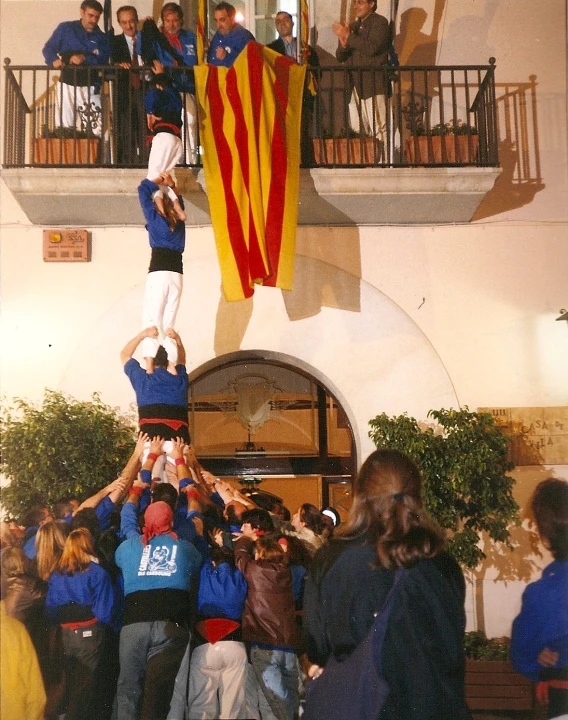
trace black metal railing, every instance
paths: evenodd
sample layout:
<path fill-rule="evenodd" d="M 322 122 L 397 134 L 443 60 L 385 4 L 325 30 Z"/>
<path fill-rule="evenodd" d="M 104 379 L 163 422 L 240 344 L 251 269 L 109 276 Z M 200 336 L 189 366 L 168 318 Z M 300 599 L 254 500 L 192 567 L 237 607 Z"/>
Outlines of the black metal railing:
<path fill-rule="evenodd" d="M 493 166 L 498 165 L 494 62 L 492 57 L 488 66 L 405 66 L 377 69 L 330 66 L 309 69 L 304 96 L 302 127 L 302 165 L 317 167 L 355 167 L 446 166 L 450 165 Z M 48 166 L 143 167 L 147 164 L 146 123 L 143 100 L 151 75 L 149 68 L 89 67 L 69 67 L 59 70 L 42 66 L 14 66 L 6 58 L 5 109 L 3 167 Z M 195 116 L 192 70 L 184 68 L 167 69 L 182 95 L 186 125 L 183 135 L 184 155 L 182 165 L 201 167 L 197 122 L 191 128 L 191 118 Z"/>

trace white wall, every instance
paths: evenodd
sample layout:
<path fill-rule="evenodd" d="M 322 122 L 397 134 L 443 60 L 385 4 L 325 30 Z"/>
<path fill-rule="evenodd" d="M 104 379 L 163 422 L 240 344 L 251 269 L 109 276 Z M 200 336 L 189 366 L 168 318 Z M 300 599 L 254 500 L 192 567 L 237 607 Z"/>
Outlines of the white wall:
<path fill-rule="evenodd" d="M 565 10 L 563 0 L 547 0 L 546 9 L 527 0 L 448 0 L 441 15 L 436 56 L 441 63 L 485 63 L 490 54 L 496 56 L 501 140 L 510 140 L 505 178 L 492 193 L 475 222 L 462 226 L 299 229 L 295 289 L 291 294 L 261 287 L 252 301 L 229 305 L 220 300 L 220 280 L 211 228 L 189 231 L 184 292 L 178 326 L 187 341 L 191 371 L 214 357 L 240 349 L 263 349 L 291 356 L 317 371 L 345 404 L 355 429 L 361 459 L 372 449 L 367 436 L 367 421 L 379 412 L 398 413 L 406 411 L 423 420 L 430 408 L 457 406 L 551 406 L 568 404 L 568 324 L 554 322 L 561 308 L 568 307 L 568 229 L 565 94 Z M 149 254 L 144 228 L 94 228 L 92 262 L 85 264 L 48 264 L 42 262 L 41 229 L 31 226 L 2 182 L 1 261 L 2 311 L 0 333 L 2 352 L 0 393 L 40 400 L 44 387 L 61 389 L 83 398 L 100 389 L 106 402 L 126 408 L 133 398 L 117 359 L 120 348 L 139 329 L 141 301 Z M 1 53 L 20 63 L 41 63 L 41 46 L 57 22 L 76 16 L 73 2 L 2 0 Z M 515 556 L 522 565 L 521 580 L 503 580 L 492 567 L 482 568 L 480 579 L 485 605 L 484 624 L 490 634 L 507 634 L 527 579 L 536 576 L 547 558 L 530 556 L 522 543 Z M 536 482 L 549 471 L 568 478 L 568 467 L 518 469 L 517 495 L 524 504 Z M 507 99 L 512 92 L 528 104 L 529 124 L 516 134 L 508 127 Z M 320 41 L 334 51 L 328 25 L 336 14 L 328 3 L 319 3 Z M 422 6 L 430 16 L 422 31 L 431 32 L 434 1 L 405 1 L 400 12 Z M 471 595 L 468 608 L 471 627 L 478 622 Z M 24 27 L 27 38 L 37 37 L 37 43 L 21 42 Z M 531 91 L 518 89 L 533 82 Z"/>

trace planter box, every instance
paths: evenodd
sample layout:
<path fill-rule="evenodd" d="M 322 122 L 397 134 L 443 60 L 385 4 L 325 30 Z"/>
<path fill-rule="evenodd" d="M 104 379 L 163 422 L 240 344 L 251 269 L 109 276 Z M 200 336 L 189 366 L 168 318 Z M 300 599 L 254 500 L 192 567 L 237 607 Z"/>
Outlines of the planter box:
<path fill-rule="evenodd" d="M 349 139 L 341 138 L 333 139 L 313 138 L 315 165 L 371 165 L 378 164 L 382 158 L 382 142 L 376 138 L 353 138 Z"/>
<path fill-rule="evenodd" d="M 405 146 L 405 157 L 408 163 L 421 165 L 434 163 L 439 164 L 471 163 L 476 161 L 479 143 L 479 135 L 451 135 L 439 136 L 424 136 L 412 137 L 407 140 Z"/>
<path fill-rule="evenodd" d="M 471 710 L 502 710 L 529 711 L 533 709 L 534 703 L 534 690 L 532 682 L 514 671 L 510 662 L 506 661 L 488 661 L 466 660 L 465 686 L 467 703 Z"/>
<path fill-rule="evenodd" d="M 79 139 L 67 138 L 35 138 L 33 149 L 34 150 L 33 159 L 33 164 L 65 165 L 92 164 L 97 163 L 100 139 L 96 138 L 83 138 Z"/>

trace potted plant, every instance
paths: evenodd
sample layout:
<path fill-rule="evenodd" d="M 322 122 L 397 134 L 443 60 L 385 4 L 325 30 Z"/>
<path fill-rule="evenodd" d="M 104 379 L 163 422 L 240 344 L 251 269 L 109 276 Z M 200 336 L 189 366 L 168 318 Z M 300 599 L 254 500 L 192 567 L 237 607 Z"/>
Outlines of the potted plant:
<path fill-rule="evenodd" d="M 313 139 L 314 153 L 315 165 L 371 165 L 378 164 L 382 157 L 382 143 L 378 138 L 363 136 L 349 128 L 342 128 L 337 135 L 333 136 L 325 129 L 320 137 Z"/>
<path fill-rule="evenodd" d="M 59 127 L 49 131 L 44 126 L 41 137 L 34 139 L 32 163 L 44 165 L 73 165 L 92 164 L 97 163 L 100 138 L 89 132 L 70 127 Z"/>
<path fill-rule="evenodd" d="M 437 124 L 430 128 L 424 127 L 424 123 L 416 123 L 413 129 L 412 136 L 406 140 L 405 149 L 405 156 L 408 163 L 413 164 L 453 164 L 472 163 L 476 160 L 479 144 L 479 137 L 475 127 L 463 122 L 460 118 L 443 124 Z"/>
<path fill-rule="evenodd" d="M 523 676 L 515 672 L 509 660 L 510 637 L 488 638 L 482 630 L 465 633 L 464 643 L 466 658 L 466 668 L 465 685 L 467 702 L 471 710 L 499 710 L 528 711 L 533 709 L 534 701 L 534 690 L 532 682 Z"/>
<path fill-rule="evenodd" d="M 435 426 L 421 427 L 415 419 L 404 414 L 396 417 L 390 417 L 383 413 L 370 421 L 370 435 L 377 448 L 396 448 L 413 459 L 423 473 L 425 505 L 430 514 L 448 533 L 448 550 L 463 566 L 473 569 L 486 557 L 479 543 L 481 532 L 492 540 L 511 548 L 508 529 L 511 524 L 518 524 L 518 506 L 512 495 L 514 480 L 506 473 L 514 467 L 508 457 L 508 442 L 490 414 L 471 412 L 466 406 L 461 410 L 431 410 L 428 415 L 436 421 Z"/>

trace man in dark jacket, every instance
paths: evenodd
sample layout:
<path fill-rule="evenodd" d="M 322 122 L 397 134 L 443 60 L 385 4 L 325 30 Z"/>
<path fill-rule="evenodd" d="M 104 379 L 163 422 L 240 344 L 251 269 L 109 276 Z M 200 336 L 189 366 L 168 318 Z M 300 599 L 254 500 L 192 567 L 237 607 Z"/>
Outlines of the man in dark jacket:
<path fill-rule="evenodd" d="M 116 10 L 117 20 L 124 33 L 111 37 L 111 48 L 112 62 L 117 66 L 113 109 L 117 127 L 117 160 L 119 164 L 145 164 L 147 160 L 146 139 L 146 119 L 143 98 L 142 79 L 139 72 L 130 72 L 131 69 L 143 65 L 142 59 L 136 50 L 138 18 L 137 11 L 133 6 L 125 5 Z"/>
<path fill-rule="evenodd" d="M 276 14 L 275 21 L 276 29 L 279 36 L 276 40 L 266 46 L 267 47 L 298 62 L 303 60 L 299 56 L 297 39 L 293 36 L 294 22 L 291 14 L 286 11 L 280 11 Z M 306 86 L 304 90 L 302 105 L 301 136 L 301 155 L 302 165 L 309 166 L 313 164 L 314 159 L 311 126 L 313 117 L 314 96 L 308 85 L 310 79 L 315 82 L 313 75 L 306 74 Z M 315 48 L 308 46 L 308 52 L 307 63 L 309 67 L 320 67 L 319 59 Z"/>
<path fill-rule="evenodd" d="M 349 25 L 344 22 L 334 22 L 333 29 L 339 40 L 336 56 L 338 61 L 354 68 L 350 76 L 352 91 L 349 113 L 351 128 L 363 135 L 380 138 L 384 144 L 386 129 L 386 109 L 384 73 L 379 70 L 387 63 L 390 34 L 389 23 L 387 19 L 376 12 L 377 0 L 354 0 L 356 20 Z"/>

